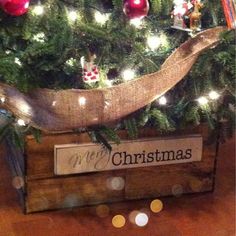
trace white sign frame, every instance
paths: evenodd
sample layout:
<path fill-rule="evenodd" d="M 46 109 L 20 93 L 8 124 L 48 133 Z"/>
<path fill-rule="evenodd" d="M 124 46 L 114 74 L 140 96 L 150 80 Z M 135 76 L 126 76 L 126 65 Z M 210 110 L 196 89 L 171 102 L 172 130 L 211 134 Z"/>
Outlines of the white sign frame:
<path fill-rule="evenodd" d="M 54 145 L 54 171 L 55 175 L 62 175 L 79 174 L 93 172 L 106 171 L 113 170 L 134 168 L 155 166 L 188 163 L 201 161 L 203 149 L 203 139 L 201 135 L 190 135 L 186 136 L 174 137 L 143 139 L 122 141 L 119 145 L 111 143 L 112 148 L 111 152 L 101 147 L 101 144 L 90 143 L 76 144 Z"/>

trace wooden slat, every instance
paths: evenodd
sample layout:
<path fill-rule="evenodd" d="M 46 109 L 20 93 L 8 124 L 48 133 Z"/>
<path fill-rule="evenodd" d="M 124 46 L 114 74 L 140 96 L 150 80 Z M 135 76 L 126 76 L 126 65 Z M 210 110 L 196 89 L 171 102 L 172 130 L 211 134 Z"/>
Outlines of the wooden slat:
<path fill-rule="evenodd" d="M 86 133 L 78 135 L 70 133 L 71 134 L 47 135 L 42 136 L 42 143 L 37 143 L 30 135 L 27 139 L 26 151 L 27 159 L 26 164 L 27 162 L 27 179 L 29 180 L 34 179 L 38 179 L 55 177 L 54 170 L 54 146 L 61 144 L 82 143 L 86 143 L 91 142 L 90 137 Z M 159 134 L 157 130 L 153 129 L 146 129 L 140 130 L 139 134 L 139 138 L 163 137 L 168 136 L 194 134 L 199 134 L 199 133 L 203 136 L 203 140 L 206 142 L 209 135 L 209 131 L 207 125 L 202 125 L 197 127 L 185 130 L 174 132 L 168 135 Z M 120 131 L 119 134 L 122 139 L 129 139 L 126 131 Z"/>
<path fill-rule="evenodd" d="M 121 201 L 125 199 L 125 194 L 124 189 L 118 191 L 112 190 L 108 187 L 108 182 L 109 178 L 117 176 L 122 177 L 125 181 L 125 175 L 126 171 L 117 171 L 110 173 L 96 173 L 70 177 L 37 180 L 33 180 L 28 181 L 27 187 L 26 208 L 27 213 L 52 209 L 56 209 L 65 208 L 76 206 L 81 206 L 97 204 L 104 202 L 110 202 Z"/>
<path fill-rule="evenodd" d="M 182 194 L 189 193 L 212 191 L 213 189 L 214 177 L 214 169 L 215 153 L 213 150 L 205 148 L 205 155 L 203 158 L 202 162 L 164 166 L 140 168 L 116 171 L 111 171 L 78 175 L 70 177 L 65 177 L 37 180 L 28 180 L 27 191 L 28 192 L 26 202 L 27 213 L 51 209 L 58 209 L 66 207 L 90 205 L 101 203 L 113 202 L 126 200 L 157 197 L 160 196 L 169 196 L 175 194 L 175 186 L 180 186 Z M 125 181 L 125 188 L 121 191 L 115 191 L 108 188 L 107 183 L 108 178 L 117 176 L 122 177 Z"/>
<path fill-rule="evenodd" d="M 140 131 L 140 138 L 146 138 L 168 136 L 178 136 L 192 134 L 201 134 L 204 140 L 203 157 L 201 162 L 190 163 L 138 168 L 132 169 L 81 174 L 59 177 L 54 175 L 54 145 L 74 143 L 86 143 L 90 142 L 90 137 L 86 134 L 77 135 L 72 133 L 68 134 L 50 135 L 43 135 L 41 144 L 36 143 L 32 137 L 27 138 L 26 154 L 27 180 L 26 213 L 32 212 L 76 206 L 92 205 L 94 204 L 145 198 L 174 195 L 180 192 L 183 194 L 201 192 L 212 191 L 214 187 L 215 164 L 216 152 L 216 144 L 208 144 L 209 131 L 206 125 L 201 126 L 191 129 L 175 132 L 170 135 L 162 135 L 153 129 L 145 129 Z M 108 179 L 117 176 L 122 177 L 126 183 L 122 190 L 116 191 L 108 188 L 107 183 Z M 120 135 L 123 139 L 127 139 L 127 133 L 121 130 Z M 177 193 L 175 192 L 177 187 Z"/>
<path fill-rule="evenodd" d="M 156 197 L 161 196 L 171 196 L 175 195 L 175 191 L 176 185 L 182 192 L 182 194 L 190 193 L 201 192 L 213 191 L 214 186 L 214 176 L 215 152 L 205 147 L 203 158 L 201 162 L 192 163 L 188 164 L 180 164 L 168 166 L 161 166 L 149 168 L 141 168 L 138 170 L 128 169 L 126 175 L 126 199 L 139 199 Z"/>

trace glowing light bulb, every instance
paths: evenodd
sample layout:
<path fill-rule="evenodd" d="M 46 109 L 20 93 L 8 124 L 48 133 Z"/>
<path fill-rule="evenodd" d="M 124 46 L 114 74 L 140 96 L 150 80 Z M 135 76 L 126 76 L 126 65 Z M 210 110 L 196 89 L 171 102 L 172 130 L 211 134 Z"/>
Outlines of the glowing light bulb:
<path fill-rule="evenodd" d="M 78 101 L 79 101 L 79 105 L 82 106 L 84 106 L 86 103 L 86 98 L 84 97 L 80 97 Z"/>
<path fill-rule="evenodd" d="M 220 94 L 219 94 L 215 91 L 211 91 L 209 94 L 209 98 L 213 100 L 217 100 L 220 96 Z"/>
<path fill-rule="evenodd" d="M 96 22 L 102 25 L 104 25 L 109 18 L 109 14 L 103 14 L 98 11 L 96 11 L 94 15 Z"/>
<path fill-rule="evenodd" d="M 5 103 L 6 99 L 5 97 L 1 97 L 0 99 L 1 103 Z"/>
<path fill-rule="evenodd" d="M 153 51 L 154 51 L 160 47 L 161 43 L 160 37 L 152 35 L 153 36 L 148 36 L 147 40 L 147 44 L 149 48 Z"/>
<path fill-rule="evenodd" d="M 106 79 L 105 84 L 107 87 L 112 87 L 113 83 L 111 80 L 107 80 Z"/>
<path fill-rule="evenodd" d="M 72 10 L 68 12 L 68 19 L 73 22 L 76 21 L 77 17 L 77 12 L 73 10 Z"/>
<path fill-rule="evenodd" d="M 43 14 L 44 12 L 44 7 L 42 5 L 38 5 L 34 7 L 33 12 L 34 14 L 38 16 Z"/>
<path fill-rule="evenodd" d="M 162 105 L 166 105 L 167 104 L 167 100 L 165 96 L 162 96 L 158 101 L 159 104 Z"/>
<path fill-rule="evenodd" d="M 137 226 L 141 227 L 145 227 L 143 226 L 147 225 L 149 219 L 147 215 L 148 214 L 142 213 L 138 213 L 135 218 L 135 222 Z"/>
<path fill-rule="evenodd" d="M 20 59 L 16 57 L 14 61 L 17 65 L 22 66 L 22 64 L 20 60 L 18 60 Z"/>
<path fill-rule="evenodd" d="M 123 71 L 122 76 L 124 80 L 128 81 L 134 79 L 135 75 L 135 71 L 131 69 L 127 69 Z"/>
<path fill-rule="evenodd" d="M 72 58 L 71 58 L 67 60 L 66 63 L 67 65 L 72 67 L 73 66 L 76 64 L 76 59 Z"/>
<path fill-rule="evenodd" d="M 167 37 L 166 34 L 162 33 L 161 32 L 160 38 L 160 42 L 161 46 L 165 47 L 169 47 L 169 42 Z"/>
<path fill-rule="evenodd" d="M 140 28 L 142 24 L 142 19 L 138 18 L 135 18 L 130 20 L 130 24 L 136 27 L 136 28 Z"/>
<path fill-rule="evenodd" d="M 200 105 L 207 105 L 208 103 L 208 99 L 205 97 L 203 96 L 197 99 L 197 100 Z"/>
<path fill-rule="evenodd" d="M 42 32 L 39 33 L 33 36 L 33 40 L 39 42 L 43 43 L 44 41 L 45 43 L 45 34 Z"/>
<path fill-rule="evenodd" d="M 26 124 L 24 120 L 20 119 L 18 119 L 17 122 L 18 125 L 21 126 L 26 126 Z"/>

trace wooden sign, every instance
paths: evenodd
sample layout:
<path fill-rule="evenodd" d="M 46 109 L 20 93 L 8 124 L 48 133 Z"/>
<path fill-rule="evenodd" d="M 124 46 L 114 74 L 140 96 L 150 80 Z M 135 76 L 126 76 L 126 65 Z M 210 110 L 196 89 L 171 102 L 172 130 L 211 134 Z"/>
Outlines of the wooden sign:
<path fill-rule="evenodd" d="M 187 137 L 158 139 L 146 139 L 127 141 L 122 141 L 120 145 L 112 144 L 112 152 L 102 148 L 101 145 L 92 143 L 84 144 L 78 144 L 56 145 L 54 147 L 54 171 L 56 175 L 64 175 L 111 170 L 120 169 L 124 169 L 142 167 L 164 165 L 186 163 L 200 161 L 202 157 L 202 137 L 197 135 Z"/>

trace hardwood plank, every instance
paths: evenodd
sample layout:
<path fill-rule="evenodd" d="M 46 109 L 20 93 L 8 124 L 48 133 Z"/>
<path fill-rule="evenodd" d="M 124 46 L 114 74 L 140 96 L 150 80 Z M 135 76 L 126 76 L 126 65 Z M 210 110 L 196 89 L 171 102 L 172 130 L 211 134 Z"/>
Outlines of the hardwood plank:
<path fill-rule="evenodd" d="M 27 213 L 31 212 L 40 211 L 51 209 L 55 209 L 66 208 L 76 206 L 92 205 L 104 202 L 109 202 L 120 201 L 124 199 L 124 189 L 118 190 L 120 191 L 110 189 L 108 186 L 108 182 L 109 178 L 118 176 L 123 178 L 125 181 L 125 171 L 117 171 L 112 173 L 99 173 L 89 174 L 72 177 L 55 178 L 51 179 L 33 180 L 28 181 L 27 185 L 26 208 Z"/>

